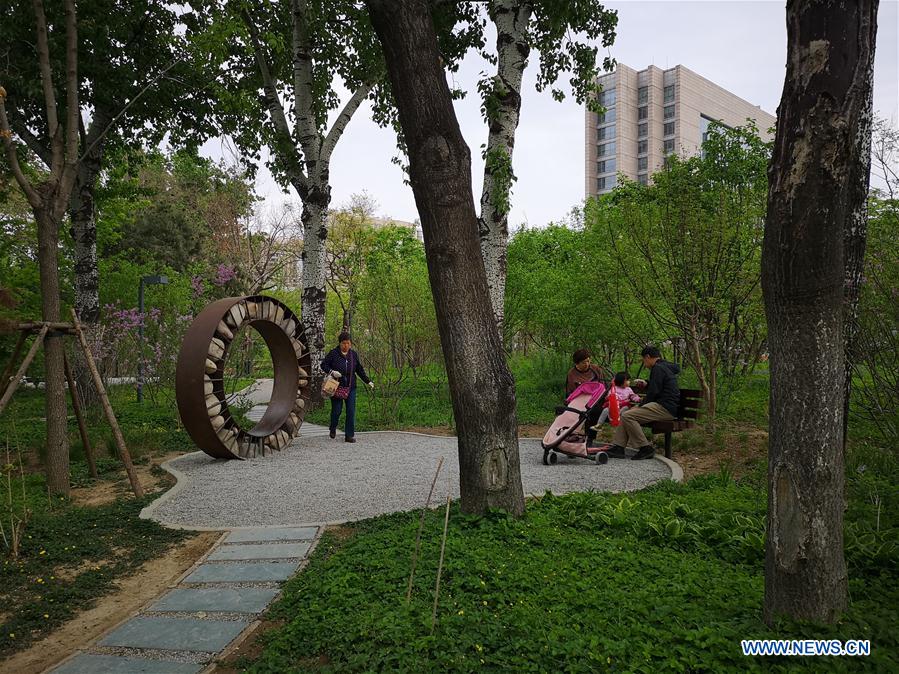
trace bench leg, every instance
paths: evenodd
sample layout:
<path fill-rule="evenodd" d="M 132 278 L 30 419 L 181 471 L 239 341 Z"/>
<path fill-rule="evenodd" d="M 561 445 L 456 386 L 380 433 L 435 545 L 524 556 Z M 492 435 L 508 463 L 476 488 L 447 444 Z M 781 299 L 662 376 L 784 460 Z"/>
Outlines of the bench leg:
<path fill-rule="evenodd" d="M 672 432 L 665 432 L 665 457 L 671 460 L 672 456 L 671 444 L 672 438 Z"/>

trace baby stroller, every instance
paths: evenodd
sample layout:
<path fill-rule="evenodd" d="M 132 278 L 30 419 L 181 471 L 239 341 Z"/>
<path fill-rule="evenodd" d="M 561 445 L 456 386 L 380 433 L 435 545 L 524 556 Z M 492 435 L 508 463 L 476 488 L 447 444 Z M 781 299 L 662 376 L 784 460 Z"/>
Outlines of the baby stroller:
<path fill-rule="evenodd" d="M 599 382 L 589 382 L 579 385 L 566 399 L 566 406 L 555 409 L 558 415 L 546 433 L 542 441 L 542 447 L 544 451 L 543 460 L 544 465 L 557 464 L 557 452 L 568 456 L 592 459 L 598 464 L 608 463 L 607 445 L 587 448 L 586 426 L 588 413 L 597 405 L 602 406 L 608 394 L 605 385 Z"/>

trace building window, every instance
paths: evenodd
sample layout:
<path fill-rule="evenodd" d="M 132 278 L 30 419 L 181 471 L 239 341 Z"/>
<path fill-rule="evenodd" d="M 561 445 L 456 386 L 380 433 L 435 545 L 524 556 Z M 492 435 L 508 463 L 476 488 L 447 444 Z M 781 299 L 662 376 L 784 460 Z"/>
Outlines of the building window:
<path fill-rule="evenodd" d="M 648 140 L 639 140 L 638 143 L 637 154 L 644 154 L 648 152 Z"/>
<path fill-rule="evenodd" d="M 601 124 L 613 122 L 616 120 L 616 112 L 615 108 L 612 108 L 603 113 L 598 114 L 598 123 Z"/>
<path fill-rule="evenodd" d="M 675 105 L 669 105 L 664 107 L 664 119 L 672 119 L 675 115 Z"/>
<path fill-rule="evenodd" d="M 615 89 L 610 89 L 600 93 L 599 98 L 599 103 L 604 107 L 608 107 L 614 105 L 616 101 L 616 93 Z"/>
<path fill-rule="evenodd" d="M 674 101 L 674 89 L 675 89 L 674 85 L 664 86 L 664 102 L 667 103 Z"/>
<path fill-rule="evenodd" d="M 638 171 L 642 171 L 647 169 L 648 165 L 648 158 L 646 157 L 642 157 L 638 158 Z"/>
<path fill-rule="evenodd" d="M 664 125 L 664 136 L 670 136 L 675 134 L 675 122 L 666 122 Z"/>
<path fill-rule="evenodd" d="M 641 105 L 648 103 L 648 86 L 638 87 L 638 104 Z"/>
<path fill-rule="evenodd" d="M 648 118 L 648 106 L 643 106 L 638 108 L 638 119 L 640 120 L 644 120 Z"/>
<path fill-rule="evenodd" d="M 638 126 L 638 138 L 645 138 L 648 134 L 648 123 L 639 123 Z"/>
<path fill-rule="evenodd" d="M 615 142 L 612 142 L 599 145 L 599 150 L 598 154 L 600 157 L 604 156 L 615 155 Z"/>
<path fill-rule="evenodd" d="M 643 173 L 645 174 L 639 174 L 637 178 L 638 179 L 638 183 L 642 185 L 648 185 L 648 178 L 647 174 Z"/>
<path fill-rule="evenodd" d="M 674 139 L 665 139 L 664 142 L 664 153 L 669 154 L 674 152 L 675 144 Z"/>
<path fill-rule="evenodd" d="M 598 173 L 614 173 L 616 169 L 616 159 L 610 159 L 598 162 Z"/>
<path fill-rule="evenodd" d="M 728 129 L 732 128 L 718 121 L 704 115 L 700 115 L 700 122 L 699 126 L 701 143 L 704 143 L 708 140 L 710 132 L 710 125 L 714 123 L 716 125 L 720 128 Z"/>
<path fill-rule="evenodd" d="M 599 191 L 610 190 L 616 186 L 617 177 L 615 176 L 599 177 L 597 183 Z"/>
<path fill-rule="evenodd" d="M 608 126 L 599 128 L 598 133 L 598 140 L 606 140 L 614 138 L 616 129 L 614 125 Z"/>

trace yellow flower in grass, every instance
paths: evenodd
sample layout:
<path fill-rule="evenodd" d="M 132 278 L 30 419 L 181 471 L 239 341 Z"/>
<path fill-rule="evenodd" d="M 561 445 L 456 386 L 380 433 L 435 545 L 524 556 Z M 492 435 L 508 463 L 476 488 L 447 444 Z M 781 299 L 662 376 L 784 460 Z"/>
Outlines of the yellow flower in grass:
<path fill-rule="evenodd" d="M 47 613 L 43 614 L 43 616 L 46 620 L 47 619 L 49 618 L 49 614 L 45 614 Z"/>

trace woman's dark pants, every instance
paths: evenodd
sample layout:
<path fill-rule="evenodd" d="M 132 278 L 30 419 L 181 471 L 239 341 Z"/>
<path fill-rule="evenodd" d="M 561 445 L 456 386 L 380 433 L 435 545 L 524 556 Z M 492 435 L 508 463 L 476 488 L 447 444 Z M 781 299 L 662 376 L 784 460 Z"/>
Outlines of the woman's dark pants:
<path fill-rule="evenodd" d="M 345 402 L 346 402 L 346 413 L 344 429 L 345 433 L 345 437 L 350 438 L 354 436 L 356 397 L 357 390 L 354 386 L 350 391 L 348 398 L 345 400 L 334 397 L 331 398 L 330 431 L 336 431 L 341 413 Z"/>

